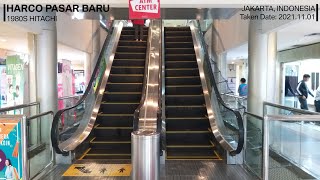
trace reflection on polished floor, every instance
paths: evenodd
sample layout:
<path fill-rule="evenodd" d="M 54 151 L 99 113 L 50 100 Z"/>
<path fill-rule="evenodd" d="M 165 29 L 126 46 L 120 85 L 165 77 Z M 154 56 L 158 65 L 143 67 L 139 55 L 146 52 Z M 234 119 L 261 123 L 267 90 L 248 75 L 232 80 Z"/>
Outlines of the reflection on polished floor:
<path fill-rule="evenodd" d="M 212 179 L 221 180 L 252 180 L 257 179 L 250 174 L 243 168 L 239 165 L 228 165 L 223 161 L 205 161 L 207 160 L 199 161 L 188 161 L 179 160 L 175 161 L 166 161 L 166 165 L 161 165 L 161 179 L 176 180 L 214 180 Z M 46 176 L 42 179 L 51 180 L 84 180 L 88 179 L 97 180 L 107 179 L 118 180 L 130 180 L 130 177 L 112 177 L 108 178 L 104 177 L 62 177 L 62 174 L 68 169 L 69 165 L 59 165 L 52 171 Z M 110 163 L 119 163 L 117 162 L 107 162 Z M 99 163 L 98 161 L 94 163 Z"/>

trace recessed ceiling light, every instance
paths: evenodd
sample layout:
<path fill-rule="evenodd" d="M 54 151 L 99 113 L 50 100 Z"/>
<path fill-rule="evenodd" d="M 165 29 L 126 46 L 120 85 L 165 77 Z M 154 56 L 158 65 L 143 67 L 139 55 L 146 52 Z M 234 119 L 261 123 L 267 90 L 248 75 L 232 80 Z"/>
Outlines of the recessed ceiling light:
<path fill-rule="evenodd" d="M 8 40 L 4 39 L 0 39 L 1 42 L 6 42 Z"/>

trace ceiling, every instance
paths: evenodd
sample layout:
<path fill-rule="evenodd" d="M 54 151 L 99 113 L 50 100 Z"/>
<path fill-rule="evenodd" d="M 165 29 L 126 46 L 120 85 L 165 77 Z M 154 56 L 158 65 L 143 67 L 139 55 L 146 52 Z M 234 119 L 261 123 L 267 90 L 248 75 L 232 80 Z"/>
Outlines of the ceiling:
<path fill-rule="evenodd" d="M 26 54 L 28 53 L 28 32 L 9 23 L 0 22 L 0 48 Z M 84 52 L 59 43 L 58 44 L 58 59 L 65 59 L 69 60 L 74 64 L 83 64 L 86 58 L 86 53 Z"/>
<path fill-rule="evenodd" d="M 310 21 L 306 21 L 295 22 L 294 24 L 291 24 L 282 29 L 277 32 L 277 47 L 278 51 L 280 51 L 299 47 L 300 46 L 304 46 L 310 44 L 319 43 L 320 41 L 320 23 L 316 24 L 318 22 Z M 229 62 L 231 62 L 238 59 L 248 58 L 248 43 L 246 43 L 236 48 L 229 50 L 227 54 L 227 58 Z M 311 34 L 315 34 L 316 35 L 309 36 L 307 36 Z"/>

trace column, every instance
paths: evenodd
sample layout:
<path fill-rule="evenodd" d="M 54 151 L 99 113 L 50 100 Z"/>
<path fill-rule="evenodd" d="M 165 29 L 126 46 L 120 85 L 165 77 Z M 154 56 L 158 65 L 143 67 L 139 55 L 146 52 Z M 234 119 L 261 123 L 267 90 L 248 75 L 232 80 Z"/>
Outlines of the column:
<path fill-rule="evenodd" d="M 37 100 L 37 93 L 36 89 L 37 87 L 35 81 L 36 83 L 36 48 L 37 48 L 35 39 L 35 35 L 31 33 L 27 33 L 28 43 L 28 52 L 29 56 L 28 73 L 29 96 L 26 96 L 29 98 L 27 102 L 36 102 Z M 30 142 L 31 144 L 35 144 L 40 143 L 40 122 L 36 121 L 34 121 L 30 122 L 31 136 Z M 33 106 L 34 107 L 30 107 L 30 114 L 32 115 L 36 115 L 39 109 L 38 108 Z"/>
<path fill-rule="evenodd" d="M 248 66 L 249 70 L 248 75 L 248 111 L 257 115 L 263 116 L 263 101 L 269 100 L 274 101 L 275 87 L 274 83 L 277 77 L 275 75 L 275 68 L 277 49 L 277 42 L 275 33 L 265 34 L 262 33 L 261 21 L 255 20 L 249 22 L 249 47 Z"/>
<path fill-rule="evenodd" d="M 45 112 L 50 111 L 57 112 L 57 98 L 58 100 L 57 93 L 57 37 L 56 22 L 48 22 L 41 25 L 42 27 L 41 33 L 36 36 L 37 44 L 37 73 L 36 77 L 37 85 L 37 99 L 40 103 L 40 112 Z M 41 121 L 41 141 L 46 143 L 50 143 L 50 134 L 51 126 L 52 122 L 48 119 Z M 47 15 L 50 13 L 43 13 Z"/>
<path fill-rule="evenodd" d="M 86 58 L 84 64 L 84 71 L 85 79 L 86 87 L 87 87 L 90 80 L 92 74 L 91 67 L 92 66 L 91 61 L 91 53 L 86 53 Z"/>

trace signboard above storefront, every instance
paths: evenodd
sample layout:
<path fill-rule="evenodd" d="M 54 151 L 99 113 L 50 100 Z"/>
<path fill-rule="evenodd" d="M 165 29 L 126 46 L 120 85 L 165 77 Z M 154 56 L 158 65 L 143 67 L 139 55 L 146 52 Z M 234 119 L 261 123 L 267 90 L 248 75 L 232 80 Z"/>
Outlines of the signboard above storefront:
<path fill-rule="evenodd" d="M 161 17 L 160 12 L 160 0 L 129 0 L 129 19 L 157 19 Z"/>

